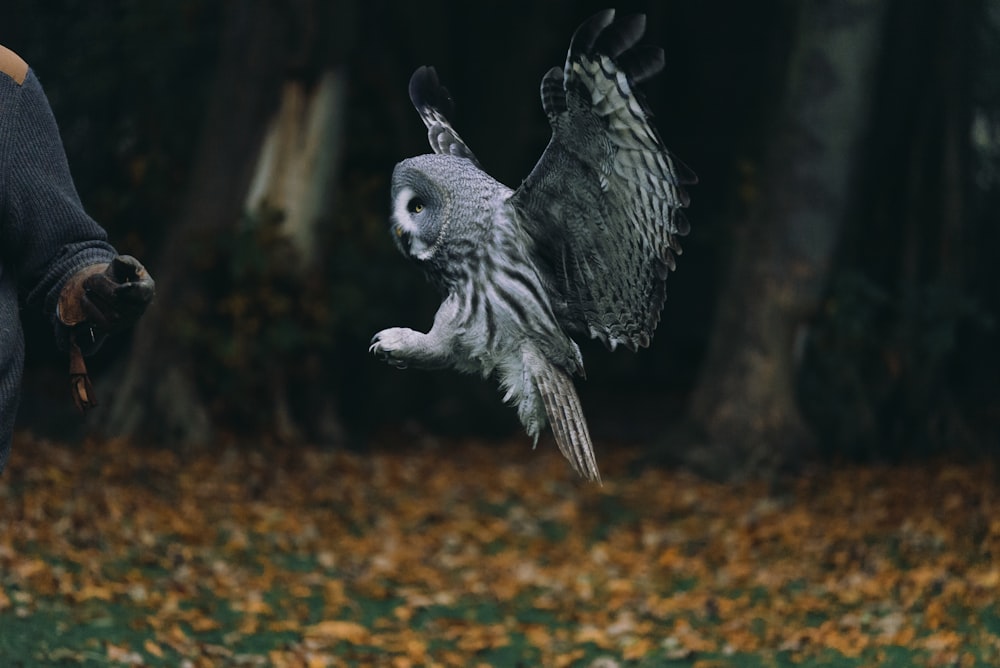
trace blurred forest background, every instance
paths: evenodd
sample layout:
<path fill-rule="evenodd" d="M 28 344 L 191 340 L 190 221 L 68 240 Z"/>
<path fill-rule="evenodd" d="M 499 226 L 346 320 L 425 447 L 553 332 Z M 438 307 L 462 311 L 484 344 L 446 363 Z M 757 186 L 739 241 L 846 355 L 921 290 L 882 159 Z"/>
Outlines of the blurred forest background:
<path fill-rule="evenodd" d="M 27 313 L 29 357 L 19 425 L 42 435 L 72 439 L 93 431 L 167 443 L 306 442 L 362 448 L 373 433 L 506 436 L 520 428 L 493 383 L 448 372 L 396 371 L 365 353 L 372 333 L 387 326 L 429 327 L 439 296 L 395 250 L 388 235 L 388 184 L 396 161 L 428 150 L 424 129 L 407 98 L 407 78 L 418 65 L 433 63 L 456 101 L 455 125 L 491 174 L 512 187 L 528 174 L 550 137 L 537 92 L 542 73 L 563 60 L 573 29 L 607 2 L 391 2 L 387 0 L 7 0 L 0 40 L 31 63 L 50 97 L 82 200 L 121 251 L 141 257 L 158 281 L 158 299 L 139 327 L 104 346 L 91 365 L 102 406 L 82 424 L 69 399 L 64 360 L 54 349 L 47 322 Z M 1000 442 L 1000 348 L 996 332 L 1000 301 L 1000 2 L 931 0 L 718 1 L 621 3 L 619 11 L 648 13 L 647 42 L 666 49 L 666 69 L 643 87 L 666 145 L 699 175 L 688 214 L 691 226 L 653 346 L 635 355 L 582 344 L 589 378 L 578 386 L 598 445 L 640 441 L 653 457 L 719 475 L 778 469 L 816 455 L 861 460 L 994 451 Z"/>

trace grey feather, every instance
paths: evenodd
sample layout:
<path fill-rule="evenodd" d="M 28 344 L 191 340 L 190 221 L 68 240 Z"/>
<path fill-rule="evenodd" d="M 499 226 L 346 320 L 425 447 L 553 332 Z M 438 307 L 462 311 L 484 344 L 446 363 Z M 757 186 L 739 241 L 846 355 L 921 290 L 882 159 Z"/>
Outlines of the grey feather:
<path fill-rule="evenodd" d="M 593 17 L 575 33 L 564 68 L 550 70 L 542 80 L 542 101 L 554 134 L 538 164 L 512 198 L 527 231 L 535 240 L 535 253 L 563 307 L 560 315 L 565 327 L 599 338 L 611 349 L 622 344 L 632 349 L 649 345 L 666 297 L 665 280 L 682 250 L 678 239 L 690 229 L 680 210 L 690 201 L 682 185 L 696 183 L 696 176 L 667 150 L 650 120 L 652 114 L 634 84 L 655 74 L 663 67 L 662 51 L 634 46 L 644 31 L 644 21 L 634 16 L 618 21 L 610 9 Z"/>
<path fill-rule="evenodd" d="M 453 102 L 447 89 L 440 83 L 436 70 L 428 65 L 417 69 L 411 77 L 409 85 L 409 94 L 412 102 L 428 130 L 428 141 L 436 153 L 467 158 L 478 166 L 478 161 L 475 156 L 451 125 L 447 117 L 453 112 Z"/>
<path fill-rule="evenodd" d="M 558 448 L 577 473 L 588 480 L 600 482 L 600 477 L 589 431 L 578 396 L 571 378 L 562 370 L 550 364 L 538 364 L 536 380 L 537 386 L 553 431 Z"/>
<path fill-rule="evenodd" d="M 541 101 L 554 133 L 538 164 L 516 192 L 487 175 L 448 119 L 453 102 L 432 67 L 420 67 L 410 80 L 410 97 L 426 127 L 434 155 L 417 156 L 398 163 L 392 178 L 392 232 L 399 250 L 416 262 L 445 297 L 427 334 L 394 326 L 373 336 L 370 351 L 396 367 L 452 368 L 496 378 L 526 430 L 536 442 L 543 428 L 551 426 L 559 450 L 582 477 L 600 482 L 593 445 L 572 377 L 585 373 L 579 348 L 568 333 L 580 331 L 605 342 L 612 350 L 620 344 L 633 349 L 649 346 L 665 297 L 664 282 L 681 250 L 678 238 L 689 231 L 681 210 L 689 201 L 682 185 L 695 182 L 694 175 L 665 149 L 643 98 L 633 86 L 663 69 L 663 51 L 638 45 L 645 29 L 645 18 L 638 15 L 617 20 L 610 9 L 584 22 L 573 35 L 565 66 L 552 68 L 541 80 Z"/>

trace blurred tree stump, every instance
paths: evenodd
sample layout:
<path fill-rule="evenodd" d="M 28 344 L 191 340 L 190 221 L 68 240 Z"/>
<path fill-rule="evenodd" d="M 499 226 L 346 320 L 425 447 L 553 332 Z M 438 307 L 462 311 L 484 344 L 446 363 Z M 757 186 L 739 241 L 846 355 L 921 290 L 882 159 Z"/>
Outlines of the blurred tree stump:
<path fill-rule="evenodd" d="M 786 79 L 785 97 L 780 105 L 748 217 L 736 228 L 730 274 L 721 296 L 706 361 L 690 402 L 691 422 L 667 437 L 670 456 L 697 470 L 718 477 L 770 473 L 795 463 L 812 450 L 814 438 L 799 411 L 795 391 L 796 370 L 809 321 L 819 306 L 851 200 L 852 171 L 862 153 L 886 1 L 868 0 L 832 3 L 816 0 L 798 4 L 799 20 Z"/>
<path fill-rule="evenodd" d="M 213 239 L 232 238 L 249 217 L 247 205 L 283 207 L 291 226 L 285 228 L 297 247 L 314 251 L 317 245 L 312 231 L 320 208 L 328 202 L 309 179 L 329 176 L 335 155 L 325 155 L 336 127 L 337 81 L 316 74 L 316 63 L 323 63 L 329 52 L 318 37 L 320 5 L 309 0 L 287 4 L 267 0 L 227 3 L 218 62 L 190 185 L 177 225 L 170 229 L 153 271 L 157 284 L 157 300 L 135 332 L 133 349 L 114 395 L 109 394 L 102 422 L 109 433 L 150 436 L 167 443 L 207 443 L 214 437 L 211 411 L 195 380 L 197 362 L 192 350 L 178 341 L 183 335 L 178 328 L 198 326 L 191 316 L 205 310 L 207 286 L 200 282 L 192 259 Z M 282 402 L 274 399 L 284 389 L 280 377 L 273 385 L 271 406 L 253 407 L 274 412 L 276 421 L 292 431 Z M 311 84 L 319 80 L 318 95 L 310 99 L 304 81 Z M 323 143 L 314 147 L 305 145 L 318 139 Z"/>

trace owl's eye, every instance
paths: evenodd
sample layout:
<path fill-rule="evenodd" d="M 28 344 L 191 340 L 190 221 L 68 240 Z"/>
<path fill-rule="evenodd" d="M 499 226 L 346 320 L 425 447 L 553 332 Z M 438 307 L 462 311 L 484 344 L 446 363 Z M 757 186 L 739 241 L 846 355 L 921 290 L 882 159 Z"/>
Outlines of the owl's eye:
<path fill-rule="evenodd" d="M 422 212 L 425 206 L 423 202 L 420 198 L 414 198 L 409 201 L 407 206 L 409 213 L 418 213 Z"/>

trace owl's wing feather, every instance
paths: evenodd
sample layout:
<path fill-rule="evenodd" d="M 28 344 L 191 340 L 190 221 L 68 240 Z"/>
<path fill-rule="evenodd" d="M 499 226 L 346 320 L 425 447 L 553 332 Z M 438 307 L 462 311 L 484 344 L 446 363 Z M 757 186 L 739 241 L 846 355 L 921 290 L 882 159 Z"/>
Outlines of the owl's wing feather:
<path fill-rule="evenodd" d="M 552 138 L 536 166 L 510 200 L 535 244 L 536 257 L 547 277 L 564 326 L 602 340 L 612 350 L 619 344 L 633 349 L 648 346 L 665 300 L 665 280 L 681 250 L 678 238 L 688 233 L 689 226 L 681 210 L 689 201 L 682 185 L 696 183 L 696 176 L 667 150 L 650 120 L 652 115 L 636 85 L 661 71 L 665 60 L 661 49 L 636 45 L 646 29 L 643 15 L 615 19 L 614 10 L 606 10 L 583 23 L 574 34 L 564 68 L 550 69 L 541 82 L 541 99 L 552 128 Z"/>
<path fill-rule="evenodd" d="M 453 102 L 447 89 L 441 84 L 435 69 L 430 66 L 421 66 L 412 75 L 409 84 L 409 95 L 414 106 L 428 130 L 428 140 L 435 153 L 467 158 L 478 166 L 478 160 L 451 125 L 447 117 L 453 114 Z"/>

